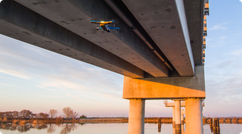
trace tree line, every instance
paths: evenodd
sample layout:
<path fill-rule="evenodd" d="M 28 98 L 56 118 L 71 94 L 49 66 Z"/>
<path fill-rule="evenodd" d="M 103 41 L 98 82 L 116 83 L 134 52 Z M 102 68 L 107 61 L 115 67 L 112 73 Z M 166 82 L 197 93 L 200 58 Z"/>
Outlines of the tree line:
<path fill-rule="evenodd" d="M 25 110 L 19 111 L 21 112 L 17 111 L 12 111 L 0 112 L 0 118 L 44 118 L 42 119 L 49 118 L 53 118 L 57 117 L 57 115 L 58 111 L 54 109 L 49 109 L 51 110 L 47 113 L 42 113 L 44 112 L 38 113 L 33 113 L 32 111 L 24 109 Z M 63 112 L 65 116 L 63 117 L 70 118 L 77 118 L 79 114 L 71 109 L 70 107 L 65 107 L 64 109 L 63 107 Z M 87 118 L 86 117 L 85 115 L 83 115 L 79 117 L 83 118 Z M 61 117 L 60 115 L 59 117 Z"/>

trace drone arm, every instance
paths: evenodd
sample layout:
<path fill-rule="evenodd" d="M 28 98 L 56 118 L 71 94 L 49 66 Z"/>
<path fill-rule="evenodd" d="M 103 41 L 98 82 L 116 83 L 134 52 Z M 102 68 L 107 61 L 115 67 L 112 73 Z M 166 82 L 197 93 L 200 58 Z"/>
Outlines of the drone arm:
<path fill-rule="evenodd" d="M 119 28 L 117 27 L 109 27 L 109 29 L 114 29 L 119 30 Z"/>

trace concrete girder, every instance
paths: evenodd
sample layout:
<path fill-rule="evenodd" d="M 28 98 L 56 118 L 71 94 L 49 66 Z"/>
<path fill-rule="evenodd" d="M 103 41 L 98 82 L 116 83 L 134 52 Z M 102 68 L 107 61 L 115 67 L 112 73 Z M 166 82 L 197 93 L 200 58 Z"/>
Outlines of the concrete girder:
<path fill-rule="evenodd" d="M 190 32 L 190 37 L 192 48 L 195 65 L 202 65 L 203 61 L 203 39 L 204 15 L 204 0 L 184 0 L 184 2 L 185 10 L 188 24 L 189 34 Z M 198 32 L 199 31 L 201 32 Z"/>
<path fill-rule="evenodd" d="M 106 3 L 102 1 L 92 0 L 61 0 L 57 1 L 51 0 L 33 0 L 29 1 L 23 0 L 14 0 L 19 3 L 36 12 L 71 31 L 81 36 L 97 45 L 118 56 L 134 65 L 152 75 L 156 77 L 168 77 L 168 70 L 164 63 L 156 56 L 153 52 L 134 32 L 130 30 L 130 27 L 126 24 L 124 22 Z M 107 20 L 114 19 L 116 26 L 120 28 L 120 32 L 115 30 L 109 33 L 102 31 L 95 31 L 96 25 L 90 23 L 91 19 L 103 20 Z"/>
<path fill-rule="evenodd" d="M 129 77 L 137 78 L 141 78 L 144 76 L 144 72 L 140 69 L 126 61 L 98 46 L 68 30 L 49 20 L 12 0 L 3 0 L 0 5 L 0 33 L 7 36 L 26 42 L 45 49 L 79 60 L 113 71 L 117 73 L 125 75 Z"/>
<path fill-rule="evenodd" d="M 163 1 L 159 0 L 154 0 L 150 1 L 144 0 L 139 0 L 138 2 L 135 0 L 123 0 L 124 3 L 132 13 L 146 31 L 165 55 L 170 62 L 177 71 L 181 76 L 194 76 L 194 61 L 190 42 L 188 29 L 186 20 L 186 16 L 184 8 L 183 1 L 181 0 L 167 0 Z M 199 32 L 201 31 L 196 31 Z"/>

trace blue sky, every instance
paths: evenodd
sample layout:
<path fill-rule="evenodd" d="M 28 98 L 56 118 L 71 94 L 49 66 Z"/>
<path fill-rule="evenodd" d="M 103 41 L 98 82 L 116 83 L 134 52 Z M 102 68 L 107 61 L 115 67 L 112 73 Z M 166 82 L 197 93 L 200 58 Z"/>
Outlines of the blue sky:
<path fill-rule="evenodd" d="M 122 99 L 123 76 L 67 57 L 9 38 L 0 34 L 0 107 L 2 111 L 29 109 L 36 113 L 39 112 L 47 112 L 51 109 L 57 109 L 62 116 L 62 108 L 69 106 L 76 112 L 90 116 L 128 116 L 128 110 L 129 104 L 128 100 Z M 210 14 L 208 17 L 208 30 L 205 67 L 206 93 L 207 97 L 205 101 L 204 116 L 241 116 L 242 108 L 241 109 L 242 99 L 242 61 L 242 4 L 241 0 L 233 0 L 228 2 L 227 0 L 210 0 Z M 162 100 L 150 100 L 146 102 L 146 116 L 172 116 L 171 108 L 165 108 Z"/>

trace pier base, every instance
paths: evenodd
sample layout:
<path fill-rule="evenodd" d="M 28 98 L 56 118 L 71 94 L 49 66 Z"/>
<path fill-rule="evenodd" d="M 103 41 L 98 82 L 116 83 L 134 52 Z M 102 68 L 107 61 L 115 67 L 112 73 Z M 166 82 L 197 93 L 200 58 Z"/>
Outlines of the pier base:
<path fill-rule="evenodd" d="M 179 100 L 175 100 L 175 134 L 181 134 L 181 101 Z"/>
<path fill-rule="evenodd" d="M 201 99 L 189 98 L 190 99 L 186 99 L 185 102 L 186 108 L 185 112 L 186 118 L 186 134 L 203 134 L 203 130 L 202 113 L 202 103 Z"/>
<path fill-rule="evenodd" d="M 172 107 L 173 117 L 173 127 L 175 123 L 175 107 Z"/>
<path fill-rule="evenodd" d="M 145 100 L 141 99 L 130 99 L 129 102 L 130 100 L 129 107 L 129 119 L 128 130 L 128 134 L 144 134 L 144 121 L 145 105 Z"/>

